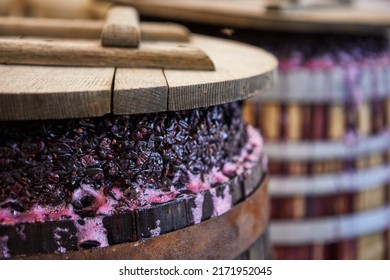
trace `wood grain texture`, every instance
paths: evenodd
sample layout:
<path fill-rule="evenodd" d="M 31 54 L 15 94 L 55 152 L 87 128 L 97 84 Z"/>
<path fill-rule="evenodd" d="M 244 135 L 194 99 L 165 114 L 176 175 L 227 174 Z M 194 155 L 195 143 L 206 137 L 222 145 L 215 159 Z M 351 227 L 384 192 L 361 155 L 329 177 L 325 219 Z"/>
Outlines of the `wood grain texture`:
<path fill-rule="evenodd" d="M 99 20 L 83 20 L 75 19 L 71 20 L 65 19 L 60 19 L 16 17 L 0 17 L 0 35 L 11 36 L 17 35 L 22 36 L 52 37 L 59 38 L 73 38 L 96 39 L 100 38 L 105 21 Z M 139 25 L 141 36 L 141 40 L 163 41 L 189 42 L 190 31 L 182 25 L 171 23 L 163 23 L 141 22 Z"/>
<path fill-rule="evenodd" d="M 120 68 L 116 70 L 115 83 L 113 95 L 113 114 L 132 114 L 149 113 L 167 111 L 168 87 L 162 69 L 134 69 Z"/>
<path fill-rule="evenodd" d="M 52 67 L 12 66 L 0 65 L 0 120 L 22 120 L 74 118 L 100 116 L 109 113 L 111 109 L 111 88 L 112 78 L 114 74 L 114 68 L 76 68 L 70 67 L 66 68 Z"/>
<path fill-rule="evenodd" d="M 172 43 L 159 44 L 147 43 L 143 43 L 139 49 L 116 48 L 105 48 L 95 41 L 67 40 L 69 41 L 57 40 L 50 41 L 37 39 L 7 39 L 0 39 L 0 63 L 8 64 L 41 65 L 70 66 L 114 67 L 147 68 L 162 68 L 202 70 L 214 70 L 213 62 L 210 59 L 201 49 L 191 46 L 178 46 Z"/>
<path fill-rule="evenodd" d="M 138 13 L 134 8 L 128 7 L 113 7 L 107 12 L 106 19 L 105 23 L 102 30 L 102 45 L 108 47 L 138 47 L 140 43 L 140 38 L 139 17 Z"/>
<path fill-rule="evenodd" d="M 168 110 L 175 111 L 215 105 L 245 99 L 260 93 L 269 88 L 275 79 L 275 69 L 277 65 L 276 59 L 270 54 L 260 49 L 251 47 L 251 46 L 225 40 L 210 40 L 204 36 L 197 36 L 193 38 L 192 45 L 202 49 L 210 56 L 214 63 L 216 72 L 164 70 L 165 75 L 169 86 L 169 95 Z"/>
<path fill-rule="evenodd" d="M 164 1 L 156 0 L 104 0 L 108 2 L 133 6 L 143 15 L 151 16 L 168 19 L 189 21 L 227 27 L 249 28 L 296 31 L 303 32 L 370 33 L 384 32 L 390 25 L 389 6 L 380 2 L 371 2 L 362 1 L 352 6 L 328 8 L 326 9 L 311 9 L 307 10 L 303 9 L 288 10 L 281 12 L 270 12 L 261 0 L 226 1 L 190 0 L 183 1 L 177 0 L 168 0 Z"/>
<path fill-rule="evenodd" d="M 184 26 L 179 24 L 171 23 L 158 23 L 144 22 L 140 24 L 141 30 L 141 40 L 158 41 L 167 41 L 186 42 L 190 42 L 190 31 Z"/>

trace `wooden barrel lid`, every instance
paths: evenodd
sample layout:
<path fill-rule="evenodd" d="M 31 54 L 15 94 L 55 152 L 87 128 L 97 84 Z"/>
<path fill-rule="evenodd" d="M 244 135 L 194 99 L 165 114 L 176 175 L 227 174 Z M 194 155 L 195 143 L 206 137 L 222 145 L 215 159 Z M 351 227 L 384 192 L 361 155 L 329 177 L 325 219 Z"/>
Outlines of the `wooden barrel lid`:
<path fill-rule="evenodd" d="M 108 12 L 104 21 L 80 20 L 76 23 L 70 20 L 9 18 L 0 18 L 0 34 L 13 37 L 0 37 L 0 121 L 9 120 L 61 119 L 72 118 L 97 117 L 110 113 L 117 114 L 135 114 L 185 110 L 221 104 L 247 98 L 267 89 L 273 81 L 275 69 L 277 65 L 276 59 L 270 54 L 260 49 L 241 44 L 199 36 L 192 36 L 192 41 L 188 30 L 176 25 L 140 23 L 137 10 L 130 7 L 113 7 Z"/>
<path fill-rule="evenodd" d="M 196 0 L 188 0 L 184 1 L 174 0 L 163 1 L 153 0 L 105 0 L 113 3 L 131 5 L 137 8 L 142 15 L 201 23 L 229 27 L 258 29 L 281 30 L 304 32 L 364 33 L 375 33 L 382 32 L 390 26 L 390 5 L 384 1 L 323 1 L 319 0 L 303 1 L 280 1 L 248 0 L 240 1 L 222 0 L 218 1 Z"/>
<path fill-rule="evenodd" d="M 23 65 L 0 65 L 0 120 L 62 119 L 67 118 L 94 117 L 101 116 L 108 113 L 119 114 L 133 114 L 182 110 L 214 105 L 245 99 L 269 88 L 274 79 L 274 72 L 277 65 L 276 59 L 270 54 L 260 49 L 243 44 L 202 36 L 193 36 L 191 43 L 179 43 L 184 48 L 194 47 L 203 51 L 209 56 L 215 66 L 215 71 L 152 69 L 140 68 L 92 67 L 27 66 Z M 179 47 L 177 43 L 164 42 L 159 45 Z"/>

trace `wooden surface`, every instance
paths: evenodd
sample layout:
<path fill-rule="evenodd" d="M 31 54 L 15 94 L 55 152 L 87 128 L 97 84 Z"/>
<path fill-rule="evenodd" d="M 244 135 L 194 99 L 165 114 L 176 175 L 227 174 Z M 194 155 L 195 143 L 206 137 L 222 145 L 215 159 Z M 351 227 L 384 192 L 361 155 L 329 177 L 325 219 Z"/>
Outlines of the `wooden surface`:
<path fill-rule="evenodd" d="M 193 45 L 204 49 L 213 61 L 215 65 L 216 72 L 164 70 L 169 87 L 169 94 L 168 111 L 174 111 L 207 106 L 230 102 L 237 100 L 242 100 L 255 95 L 269 88 L 273 83 L 275 76 L 275 68 L 278 62 L 270 54 L 264 51 L 238 43 L 234 43 L 222 40 L 211 40 L 202 36 L 197 36 L 193 41 Z"/>
<path fill-rule="evenodd" d="M 264 232 L 268 222 L 269 207 L 267 195 L 267 179 L 265 179 L 255 191 L 243 201 L 229 211 L 222 215 L 192 226 L 178 230 L 156 237 L 136 242 L 129 242 L 106 247 L 102 248 L 68 252 L 64 254 L 43 254 L 24 257 L 26 259 L 233 259 L 239 256 L 251 246 Z"/>
<path fill-rule="evenodd" d="M 81 68 L 37 66 L 14 66 L 0 65 L 1 76 L 0 85 L 0 120 L 53 119 L 84 117 L 104 115 L 108 112 L 126 114 L 155 111 L 180 110 L 220 104 L 244 99 L 264 91 L 273 83 L 277 61 L 272 55 L 260 49 L 239 43 L 202 36 L 194 36 L 192 42 L 188 44 L 180 44 L 189 47 L 182 47 L 173 44 L 174 48 L 193 49 L 201 49 L 210 57 L 215 66 L 216 71 L 199 71 L 189 70 L 183 71 L 162 69 L 166 84 L 162 83 L 162 78 L 154 77 L 157 69 L 145 69 L 141 71 L 143 78 L 136 81 L 125 74 L 127 70 L 120 70 L 114 78 L 114 68 L 95 68 L 88 74 L 89 68 Z M 96 87 L 101 84 L 102 79 L 108 91 L 106 99 L 95 100 L 92 96 L 97 94 Z M 93 43 L 78 43 L 78 48 L 85 47 L 84 51 L 90 61 L 91 44 L 97 47 L 99 42 Z M 137 92 L 137 102 L 125 107 L 121 102 L 130 102 L 129 96 L 133 96 Z M 158 43 L 152 48 L 164 48 L 172 43 Z M 37 55 L 43 59 L 48 59 L 42 56 L 41 48 L 37 48 Z M 116 52 L 116 48 L 108 48 L 107 52 Z M 36 110 L 40 107 L 45 108 L 45 112 Z M 0 57 L 8 59 L 1 51 Z M 36 108 L 30 108 L 30 104 L 36 104 Z M 44 98 L 36 93 L 45 93 Z M 82 71 L 84 75 L 77 75 L 78 71 Z M 110 99 L 110 88 L 112 88 L 112 98 Z M 9 42 L 20 42 L 14 39 Z M 85 78 L 91 79 L 86 83 Z M 142 94 L 138 96 L 140 90 Z M 62 108 L 58 108 L 62 103 Z"/>
<path fill-rule="evenodd" d="M 354 1 L 353 6 L 331 7 L 320 9 L 290 9 L 273 12 L 268 10 L 266 6 L 266 1 L 258 0 L 251 0 L 235 1 L 227 0 L 223 1 L 193 0 L 179 1 L 181 0 L 169 0 L 165 1 L 153 0 L 105 0 L 107 2 L 132 5 L 143 15 L 175 20 L 180 20 L 221 26 L 226 27 L 231 27 L 308 32 L 363 33 L 373 33 L 382 32 L 390 26 L 390 5 L 384 1 Z"/>
<path fill-rule="evenodd" d="M 106 47 L 138 47 L 140 43 L 140 36 L 139 17 L 138 13 L 134 8 L 128 7 L 118 7 L 120 6 L 112 8 L 108 11 L 102 31 L 102 45 Z"/>
<path fill-rule="evenodd" d="M 0 83 L 1 87 L 0 98 L 0 120 L 7 120 L 34 119 L 43 119 L 60 118 L 63 116 L 68 118 L 100 116 L 111 112 L 111 86 L 115 68 L 111 68 L 51 67 L 17 66 L 12 66 L 0 65 Z"/>
<path fill-rule="evenodd" d="M 67 38 L 73 38 L 96 39 L 100 38 L 105 22 L 101 20 L 83 20 L 75 19 L 71 20 L 65 19 L 34 18 L 20 17 L 0 17 L 0 35 L 11 36 L 31 36 L 44 37 Z M 182 25 L 171 23 L 163 23 L 141 22 L 139 25 L 142 41 L 165 41 L 188 42 L 190 34 L 187 28 Z"/>
<path fill-rule="evenodd" d="M 198 48 L 191 46 L 178 46 L 175 44 L 167 44 L 143 43 L 141 47 L 136 49 L 122 48 L 110 48 L 102 47 L 97 41 L 89 41 L 73 40 L 61 41 L 34 39 L 6 39 L 0 39 L 0 63 L 5 64 L 32 65 L 75 66 L 110 67 L 153 68 L 180 69 L 203 70 L 214 70 L 214 66 L 212 62 L 205 52 Z"/>
<path fill-rule="evenodd" d="M 167 107 L 168 93 L 168 88 L 163 70 L 159 69 L 152 70 L 138 69 L 130 69 L 120 68 L 116 70 L 115 81 L 116 79 L 115 88 L 115 93 L 113 101 L 113 111 L 116 114 L 134 114 L 158 112 L 165 111 Z"/>

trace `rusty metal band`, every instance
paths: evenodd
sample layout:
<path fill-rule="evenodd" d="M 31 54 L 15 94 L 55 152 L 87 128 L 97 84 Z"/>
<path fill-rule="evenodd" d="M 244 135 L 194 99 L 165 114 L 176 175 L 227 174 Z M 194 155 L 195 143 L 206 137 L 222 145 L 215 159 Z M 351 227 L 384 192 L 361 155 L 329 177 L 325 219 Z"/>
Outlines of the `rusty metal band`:
<path fill-rule="evenodd" d="M 259 187 L 248 197 L 225 214 L 186 228 L 146 240 L 115 245 L 103 248 L 85 250 L 70 252 L 63 254 L 43 254 L 27 257 L 24 259 L 112 259 L 116 260 L 123 259 L 234 259 L 248 249 L 261 235 L 264 231 L 268 223 L 269 215 L 269 202 L 267 192 L 268 177 L 266 177 L 259 183 Z"/>

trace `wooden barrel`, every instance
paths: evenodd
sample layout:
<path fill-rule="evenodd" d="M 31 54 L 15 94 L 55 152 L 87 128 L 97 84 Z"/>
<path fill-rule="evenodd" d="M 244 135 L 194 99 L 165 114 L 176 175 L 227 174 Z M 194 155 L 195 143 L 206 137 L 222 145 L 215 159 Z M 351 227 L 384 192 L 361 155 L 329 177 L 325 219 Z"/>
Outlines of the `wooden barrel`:
<path fill-rule="evenodd" d="M 388 241 L 387 234 L 390 224 L 388 217 L 389 197 L 389 115 L 388 109 L 390 88 L 389 86 L 390 52 L 386 48 L 374 58 L 368 56 L 359 61 L 349 61 L 347 65 L 323 66 L 301 65 L 290 69 L 281 62 L 278 88 L 267 96 L 250 102 L 247 109 L 252 122 L 262 129 L 264 136 L 268 141 L 266 148 L 270 158 L 270 173 L 273 174 L 270 186 L 272 201 L 272 233 L 276 258 L 285 259 L 295 258 L 312 259 L 379 259 L 388 258 Z M 361 44 L 370 39 L 384 40 L 375 37 L 362 39 Z M 272 122 L 266 121 L 265 116 L 273 118 Z M 321 36 L 317 36 L 319 45 Z"/>
<path fill-rule="evenodd" d="M 244 122 L 239 101 L 264 91 L 272 84 L 277 63 L 275 58 L 263 50 L 250 46 L 194 34 L 189 42 L 139 43 L 142 24 L 126 15 L 135 15 L 133 9 L 115 8 L 110 11 L 103 27 L 101 41 L 94 39 L 77 40 L 74 45 L 72 39 L 48 40 L 0 37 L 0 89 L 0 259 L 263 259 L 271 257 L 267 230 L 269 215 L 269 205 L 263 141 L 258 131 Z M 126 29 L 134 40 L 124 47 L 115 35 L 118 26 Z M 49 21 L 42 25 L 51 32 Z M 82 55 L 83 49 L 90 54 L 86 57 Z M 128 21 L 120 21 L 124 14 Z"/>
<path fill-rule="evenodd" d="M 388 165 L 389 141 L 389 99 L 390 87 L 388 43 L 385 38 L 385 29 L 389 27 L 388 6 L 363 6 L 356 2 L 352 8 L 348 5 L 329 3 L 329 7 L 322 9 L 314 6 L 306 10 L 305 3 L 295 6 L 266 7 L 259 1 L 219 1 L 213 4 L 202 1 L 166 1 L 159 3 L 155 1 L 108 0 L 112 2 L 135 5 L 146 17 L 175 20 L 185 24 L 193 31 L 237 40 L 263 47 L 272 52 L 279 58 L 279 77 L 275 87 L 269 92 L 246 103 L 244 115 L 247 120 L 261 130 L 265 139 L 265 148 L 269 156 L 270 190 L 272 201 L 270 236 L 273 241 L 275 257 L 281 259 L 372 259 L 389 257 L 389 169 Z M 333 55 L 337 47 L 342 53 L 337 58 Z"/>

